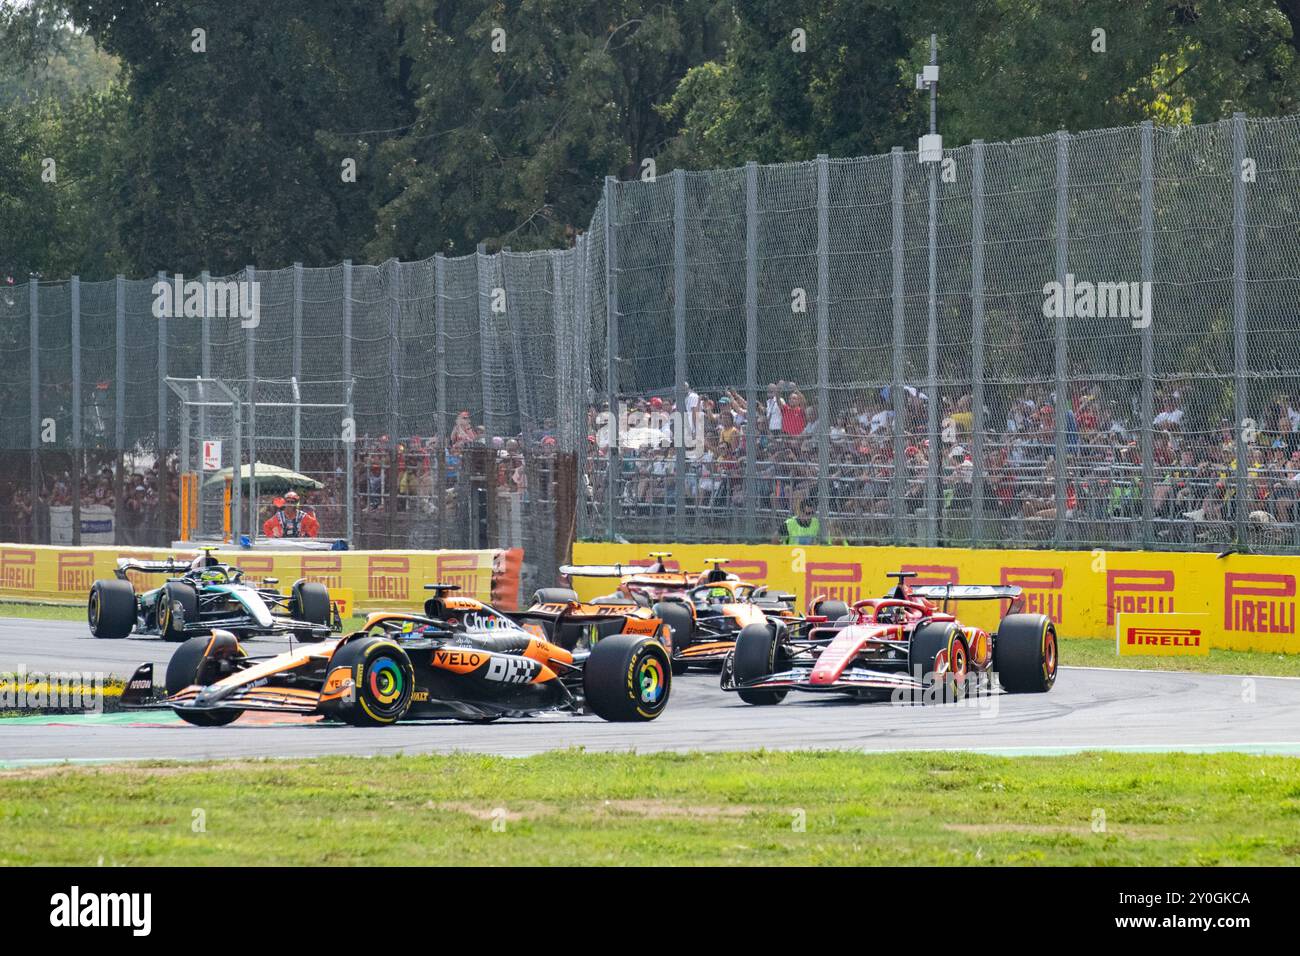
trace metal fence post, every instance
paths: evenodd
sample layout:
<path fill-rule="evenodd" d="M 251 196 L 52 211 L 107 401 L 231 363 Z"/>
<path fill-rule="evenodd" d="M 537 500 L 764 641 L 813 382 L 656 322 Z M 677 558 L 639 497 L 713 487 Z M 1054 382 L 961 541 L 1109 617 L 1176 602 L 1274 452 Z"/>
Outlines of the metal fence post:
<path fill-rule="evenodd" d="M 71 470 L 72 518 L 72 546 L 81 545 L 80 478 L 84 463 L 82 449 L 82 383 L 81 346 L 80 287 L 79 276 L 73 275 L 70 281 L 71 309 L 71 389 L 72 393 L 71 408 L 71 425 L 72 429 L 71 446 L 73 466 Z"/>
<path fill-rule="evenodd" d="M 34 274 L 29 277 L 28 287 L 29 299 L 29 401 L 30 423 L 30 484 L 33 509 L 38 505 L 41 492 L 40 459 L 40 427 L 39 300 L 39 280 Z M 35 529 L 33 521 L 32 532 L 35 539 Z"/>
<path fill-rule="evenodd" d="M 1245 113 L 1235 111 L 1232 122 L 1233 241 L 1234 410 L 1236 419 L 1235 528 L 1237 549 L 1241 551 L 1250 551 L 1247 520 L 1249 507 L 1248 475 L 1250 446 L 1245 437 L 1245 421 L 1248 416 L 1248 367 L 1246 350 L 1247 298 L 1246 223 L 1246 191 L 1242 172 L 1245 159 Z"/>
<path fill-rule="evenodd" d="M 354 483 L 356 436 L 357 431 L 354 411 L 351 407 L 351 397 L 353 385 L 352 368 L 352 323 L 353 313 L 352 290 L 352 259 L 345 259 L 342 263 L 342 375 L 349 405 L 341 432 L 352 435 L 352 441 L 345 444 L 348 469 L 346 480 L 346 515 L 348 547 L 356 547 L 353 540 L 354 526 Z"/>
<path fill-rule="evenodd" d="M 445 547 L 444 528 L 446 493 L 446 446 L 450 431 L 450 421 L 447 410 L 446 367 L 446 308 L 445 297 L 446 281 L 445 276 L 446 258 L 439 252 L 435 257 L 435 396 L 437 404 L 436 479 L 436 529 L 439 545 Z"/>
<path fill-rule="evenodd" d="M 1067 389 L 1068 367 L 1068 321 L 1064 307 L 1056 322 L 1054 370 L 1055 393 L 1053 398 L 1055 442 L 1055 525 L 1054 542 L 1057 547 L 1064 546 L 1067 527 L 1067 419 L 1071 405 Z M 1069 134 L 1059 130 L 1056 140 L 1056 279 L 1064 288 L 1068 266 L 1068 218 L 1069 214 L 1068 167 Z"/>
<path fill-rule="evenodd" d="M 985 149 L 983 140 L 972 141 L 972 175 L 971 198 L 972 232 L 971 244 L 972 384 L 971 400 L 972 412 L 971 445 L 973 465 L 971 499 L 971 545 L 980 548 L 983 538 L 983 525 L 985 485 L 985 327 L 984 276 L 985 260 L 985 195 L 984 191 Z"/>
<path fill-rule="evenodd" d="M 257 383 L 256 372 L 256 329 L 251 327 L 246 330 L 246 393 L 248 408 L 248 416 L 246 422 L 249 470 L 248 519 L 248 537 L 255 542 L 259 531 L 257 498 L 256 457 L 257 426 L 256 421 Z M 256 281 L 256 268 L 249 264 L 245 270 L 246 281 L 252 286 Z M 237 461 L 234 466 L 234 481 L 242 487 L 241 463 Z"/>
<path fill-rule="evenodd" d="M 829 171 L 827 154 L 819 154 L 816 161 L 817 177 L 817 268 L 818 286 L 816 324 L 817 343 L 818 395 L 817 433 L 819 469 L 818 480 L 818 513 L 824 515 L 830 514 L 829 476 L 830 466 L 829 441 L 829 298 L 830 294 L 829 261 Z M 819 521 L 819 544 L 827 540 L 827 520 Z"/>
<path fill-rule="evenodd" d="M 908 463 L 906 457 L 906 445 L 907 409 L 904 392 L 905 338 L 904 206 L 903 201 L 904 192 L 903 151 L 901 147 L 893 147 L 891 158 L 892 198 L 892 247 L 893 267 L 892 290 L 893 321 L 892 338 L 892 371 L 890 395 L 893 411 L 893 489 L 895 524 L 895 543 L 901 545 L 907 542 L 911 536 L 907 527 L 909 516 L 906 495 L 908 479 Z"/>
<path fill-rule="evenodd" d="M 292 362 L 292 375 L 295 393 L 302 379 L 302 337 L 303 303 L 302 299 L 303 265 L 296 261 L 293 265 Z M 293 471 L 301 473 L 301 404 L 299 396 L 294 394 L 293 434 Z"/>
<path fill-rule="evenodd" d="M 125 543 L 120 536 L 123 501 L 123 489 L 122 460 L 125 443 L 125 395 L 126 373 L 125 342 L 125 277 L 120 274 L 115 277 L 115 368 L 114 391 L 115 451 L 114 478 L 114 543 Z"/>
<path fill-rule="evenodd" d="M 618 377 L 619 321 L 617 243 L 617 215 L 615 207 L 617 197 L 616 178 L 608 175 L 605 180 L 605 224 L 607 351 L 607 369 L 608 415 L 606 425 L 608 441 L 606 464 L 606 541 L 616 541 L 616 510 L 618 503 L 617 482 L 619 474 L 620 442 L 618 407 Z"/>
<path fill-rule="evenodd" d="M 159 476 L 160 483 L 165 479 L 165 461 L 168 443 L 167 412 L 167 398 L 168 390 L 165 382 L 168 372 L 168 344 L 167 337 L 171 316 L 163 316 L 158 319 L 158 337 L 157 366 L 158 370 L 157 395 L 158 422 L 157 431 L 157 448 Z M 183 314 L 183 290 L 178 290 L 173 306 L 176 315 Z M 157 277 L 160 282 L 167 282 L 167 276 L 164 271 L 159 271 Z M 160 507 L 164 496 L 160 494 Z"/>
<path fill-rule="evenodd" d="M 675 464 L 674 471 L 676 491 L 674 541 L 684 541 L 687 483 L 686 441 L 694 439 L 697 423 L 687 407 L 686 318 L 686 211 L 685 172 L 678 168 L 673 173 L 674 201 L 673 231 L 674 243 L 674 270 L 673 301 L 674 335 L 674 403 L 678 418 L 674 425 Z"/>
<path fill-rule="evenodd" d="M 385 263 L 388 276 L 389 308 L 388 313 L 388 337 L 390 376 L 389 395 L 389 432 L 395 448 L 400 432 L 399 410 L 401 398 L 400 359 L 399 344 L 400 340 L 401 280 L 400 263 L 394 258 Z"/>
<path fill-rule="evenodd" d="M 756 541 L 757 482 L 756 478 L 757 434 L 757 418 L 760 413 L 757 383 L 758 306 L 757 302 L 758 270 L 757 236 L 758 232 L 757 175 L 757 164 L 751 160 L 745 166 L 746 224 L 746 254 L 745 316 L 746 320 L 745 353 L 745 397 L 746 401 L 744 483 L 744 537 L 746 542 Z"/>
<path fill-rule="evenodd" d="M 210 286 L 210 273 L 205 269 L 201 274 L 201 280 L 205 291 L 204 298 L 204 307 L 201 331 L 201 375 L 205 380 L 211 378 L 211 368 L 210 325 L 213 317 L 209 314 L 208 309 Z M 197 412 L 200 449 L 202 440 L 207 436 L 206 421 L 206 404 L 200 404 Z"/>
<path fill-rule="evenodd" d="M 1153 435 L 1154 405 L 1154 349 L 1152 319 L 1140 329 L 1141 349 L 1141 415 L 1140 432 L 1142 465 L 1142 523 L 1141 540 L 1144 548 L 1151 548 L 1154 538 L 1154 495 L 1155 489 Z M 1142 123 L 1140 129 L 1141 224 L 1140 242 L 1141 276 L 1144 289 L 1150 289 L 1153 276 L 1154 221 L 1153 217 L 1154 187 L 1153 122 L 1149 120 Z M 1149 298 L 1149 306 L 1154 312 L 1154 302 Z"/>
<path fill-rule="evenodd" d="M 941 514 L 939 475 L 943 451 L 940 439 L 940 397 L 938 393 L 937 250 L 937 208 L 938 202 L 937 183 L 938 163 L 930 162 L 928 166 L 928 218 L 927 343 L 927 442 L 928 446 L 926 484 L 926 545 L 934 548 L 938 543 Z M 931 87 L 932 103 L 936 93 Z"/>

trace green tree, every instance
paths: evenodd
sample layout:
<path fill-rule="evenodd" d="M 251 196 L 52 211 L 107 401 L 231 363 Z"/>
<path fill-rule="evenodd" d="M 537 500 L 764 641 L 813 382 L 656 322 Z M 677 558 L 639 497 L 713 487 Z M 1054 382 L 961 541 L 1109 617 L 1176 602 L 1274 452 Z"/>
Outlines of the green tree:
<path fill-rule="evenodd" d="M 536 249 L 563 243 L 588 223 L 606 174 L 638 175 L 643 160 L 657 158 L 674 130 L 653 107 L 669 98 L 688 68 L 719 52 L 724 23 L 718 20 L 719 3 L 696 0 L 644 7 L 625 0 L 539 0 L 517 4 L 411 0 L 391 7 L 405 26 L 404 54 L 412 61 L 411 87 L 419 92 L 413 126 L 379 146 L 375 163 L 388 171 L 380 186 L 378 226 L 368 256 L 422 257 L 441 251 L 460 254 L 474 250 L 476 242 Z"/>

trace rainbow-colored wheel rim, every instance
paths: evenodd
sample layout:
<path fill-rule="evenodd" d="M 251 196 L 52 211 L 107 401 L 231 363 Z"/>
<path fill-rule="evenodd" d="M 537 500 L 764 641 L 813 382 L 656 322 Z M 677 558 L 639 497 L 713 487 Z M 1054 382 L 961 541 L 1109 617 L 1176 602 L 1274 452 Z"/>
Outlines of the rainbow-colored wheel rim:
<path fill-rule="evenodd" d="M 664 698 L 667 691 L 667 681 L 664 667 L 659 659 L 653 656 L 646 656 L 641 661 L 637 671 L 637 677 L 641 703 L 653 706 L 658 705 Z"/>
<path fill-rule="evenodd" d="M 389 657 L 381 657 L 370 666 L 368 677 L 369 690 L 375 702 L 382 706 L 388 706 L 401 698 L 405 682 L 403 673 L 397 663 Z"/>

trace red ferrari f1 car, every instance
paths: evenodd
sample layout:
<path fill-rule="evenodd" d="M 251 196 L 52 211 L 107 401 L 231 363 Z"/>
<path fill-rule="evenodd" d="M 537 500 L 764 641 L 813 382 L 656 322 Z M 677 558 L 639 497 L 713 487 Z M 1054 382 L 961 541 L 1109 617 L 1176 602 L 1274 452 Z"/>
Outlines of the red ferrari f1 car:
<path fill-rule="evenodd" d="M 900 691 L 919 701 L 957 699 L 973 686 L 992 688 L 994 674 L 1002 689 L 1011 693 L 1046 692 L 1052 688 L 1057 674 L 1057 637 L 1052 621 L 1047 616 L 1024 613 L 1020 588 L 1012 586 L 968 585 L 909 586 L 907 582 L 916 572 L 891 572 L 898 584 L 887 597 L 856 602 L 846 615 L 796 636 L 775 621 L 749 625 L 741 633 L 723 665 L 721 686 L 754 705 L 779 704 L 790 690 L 837 693 L 866 699 L 895 696 Z M 948 609 L 950 603 L 965 600 L 1007 600 L 1010 606 L 993 633 L 961 623 Z"/>

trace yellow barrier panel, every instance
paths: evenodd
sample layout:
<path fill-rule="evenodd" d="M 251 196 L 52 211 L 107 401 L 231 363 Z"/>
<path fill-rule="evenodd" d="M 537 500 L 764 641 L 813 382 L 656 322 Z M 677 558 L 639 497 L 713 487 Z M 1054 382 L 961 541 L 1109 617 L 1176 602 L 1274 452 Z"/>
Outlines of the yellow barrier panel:
<path fill-rule="evenodd" d="M 1027 611 L 1049 615 L 1064 636 L 1112 637 L 1118 614 L 1192 613 L 1208 615 L 1205 631 L 1211 646 L 1300 654 L 1300 638 L 1296 631 L 1296 583 L 1300 568 L 1299 557 L 1254 555 L 1124 551 L 1062 552 L 1055 551 L 831 546 L 620 544 L 577 542 L 572 552 L 574 564 L 649 563 L 651 551 L 671 551 L 669 566 L 704 571 L 704 558 L 720 555 L 732 559 L 726 567 L 741 577 L 797 594 L 801 609 L 811 597 L 824 596 L 849 602 L 883 594 L 888 587 L 887 570 L 917 570 L 920 583 L 1013 584 L 1023 588 Z M 972 602 L 962 613 L 972 623 L 986 626 L 995 622 L 999 608 Z M 574 582 L 581 597 L 588 598 L 614 590 L 612 580 L 587 579 Z"/>
<path fill-rule="evenodd" d="M 278 578 L 285 589 L 300 578 L 324 584 L 333 591 L 351 590 L 356 607 L 420 608 L 427 595 L 423 588 L 426 583 L 458 584 L 463 594 L 513 609 L 518 598 L 520 551 L 246 551 L 218 549 L 217 557 L 242 569 L 249 583 L 261 583 L 264 578 Z M 127 547 L 70 547 L 0 544 L 0 599 L 11 598 L 84 602 L 95 579 L 112 577 L 119 557 L 162 561 L 173 555 L 188 560 L 194 551 Z M 130 573 L 129 577 L 139 592 L 158 586 L 161 576 Z"/>
<path fill-rule="evenodd" d="M 1209 656 L 1210 641 L 1206 631 L 1208 614 L 1121 614 L 1117 615 L 1116 638 L 1118 656 Z"/>

